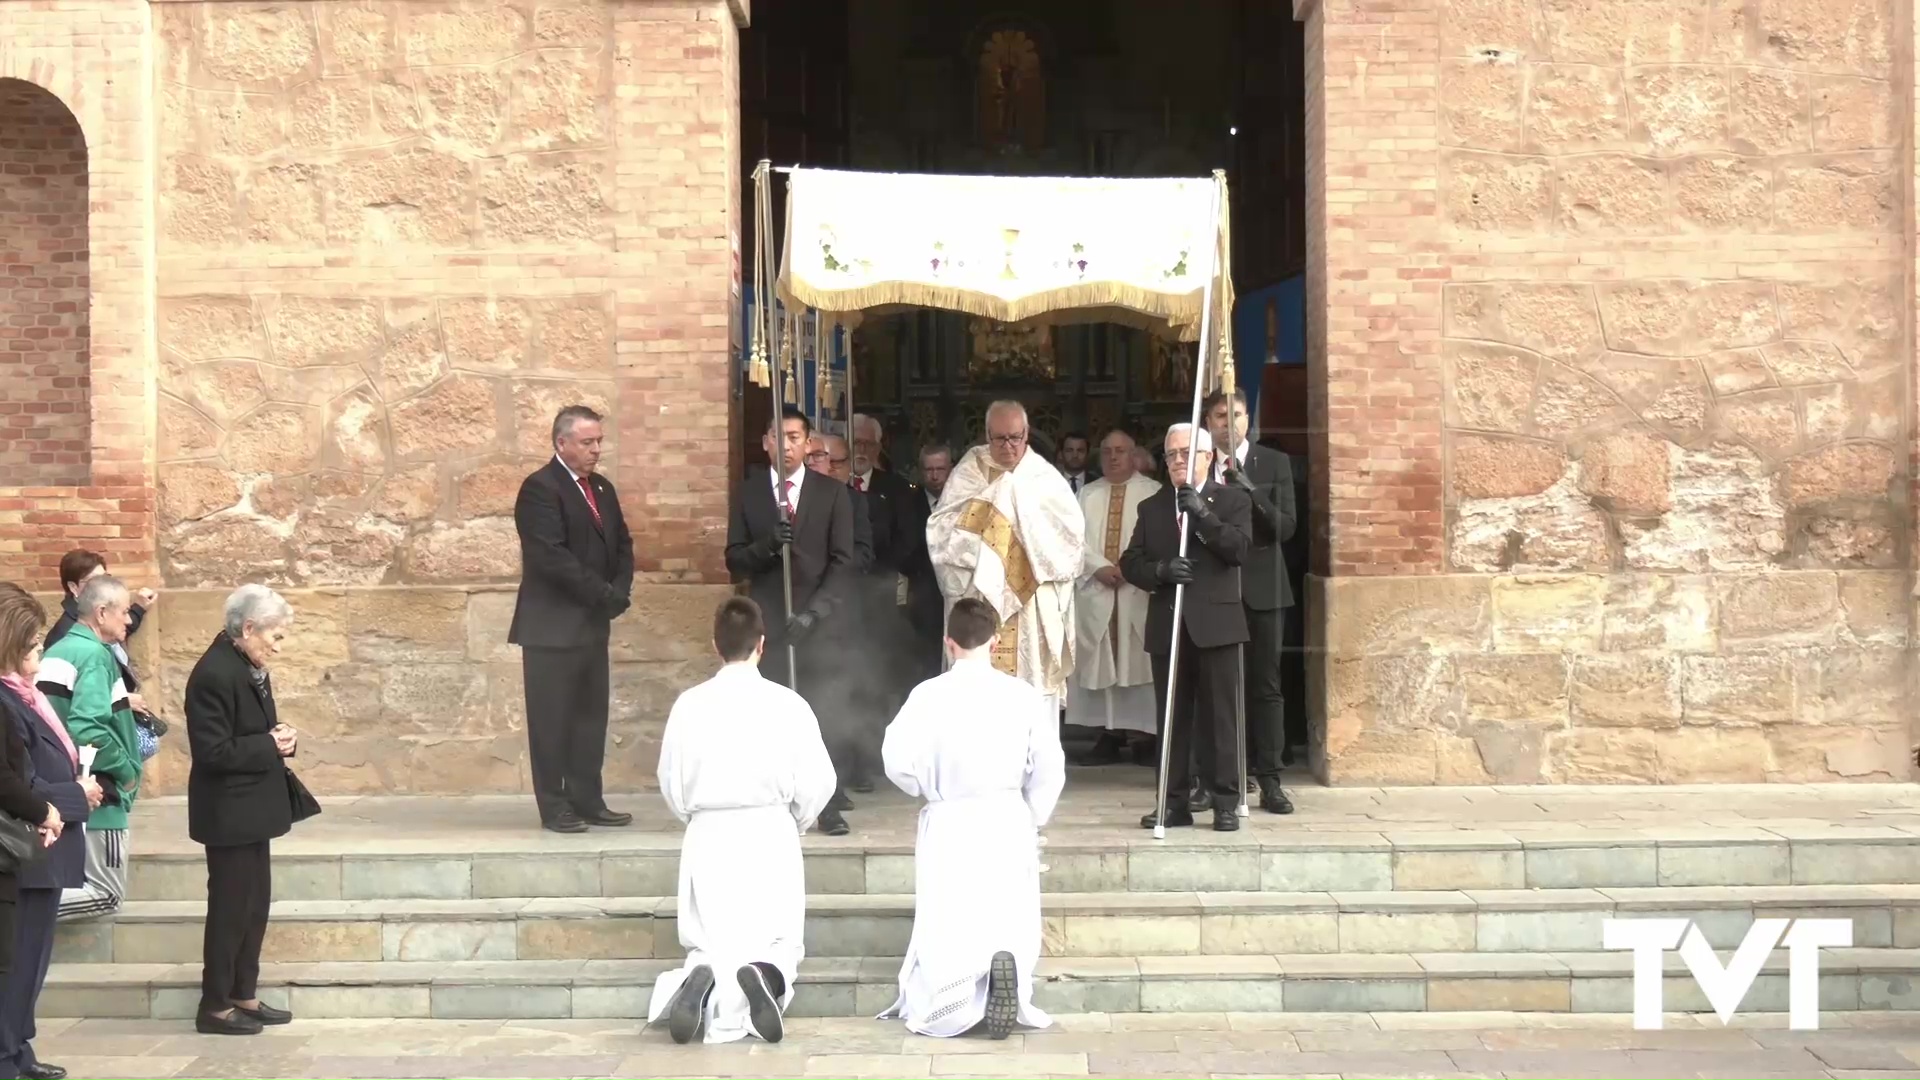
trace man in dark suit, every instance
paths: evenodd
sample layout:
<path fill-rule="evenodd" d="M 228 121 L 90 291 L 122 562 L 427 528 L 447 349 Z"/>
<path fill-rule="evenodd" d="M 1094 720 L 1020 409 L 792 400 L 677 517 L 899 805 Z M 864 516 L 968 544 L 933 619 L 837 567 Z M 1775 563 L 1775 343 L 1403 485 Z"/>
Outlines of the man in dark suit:
<path fill-rule="evenodd" d="M 589 825 L 625 826 L 633 815 L 609 809 L 604 800 L 602 781 L 610 691 L 609 624 L 629 607 L 634 567 L 632 540 L 613 485 L 596 472 L 603 441 L 602 416 L 586 406 L 574 405 L 561 409 L 552 424 L 553 460 L 523 480 L 514 508 L 524 573 L 507 639 L 521 646 L 532 781 L 543 826 L 559 833 L 585 832 Z"/>
<path fill-rule="evenodd" d="M 842 482 L 807 467 L 807 457 L 811 426 L 804 414 L 789 406 L 763 438 L 763 448 L 779 470 L 754 468 L 745 479 L 730 517 L 725 562 L 735 581 L 748 583 L 749 594 L 766 614 L 766 643 L 759 668 L 765 677 L 796 688 L 820 719 L 826 736 L 833 702 L 831 675 L 846 656 L 821 630 L 850 594 L 856 561 L 852 491 Z M 838 808 L 848 804 L 841 790 L 817 824 L 827 835 L 846 835 L 849 829 Z M 788 608 L 782 552 L 791 566 L 792 606 Z M 845 759 L 846 748 L 828 743 L 837 765 Z M 789 668 L 788 645 L 792 645 L 795 663 Z"/>
<path fill-rule="evenodd" d="M 928 670 L 913 647 L 912 594 L 924 584 L 938 593 L 926 547 L 927 500 L 919 486 L 881 465 L 883 430 L 874 418 L 856 413 L 852 422 L 851 472 L 846 481 L 866 502 L 873 529 L 874 563 L 867 574 L 873 580 L 871 594 L 876 607 L 875 628 L 884 628 L 888 665 L 883 697 L 886 716 L 891 718 L 916 684 L 939 669 Z"/>
<path fill-rule="evenodd" d="M 1206 403 L 1205 416 L 1216 446 L 1233 448 L 1218 455 L 1217 479 L 1246 493 L 1252 502 L 1252 546 L 1243 569 L 1243 594 L 1248 626 L 1244 658 L 1244 702 L 1249 775 L 1258 782 L 1260 808 L 1274 814 L 1291 814 L 1294 809 L 1279 780 L 1287 748 L 1284 699 L 1280 683 L 1285 610 L 1295 604 L 1283 547 L 1296 531 L 1294 484 L 1288 457 L 1279 451 L 1248 442 L 1248 404 L 1238 389 L 1231 394 L 1216 392 Z"/>
<path fill-rule="evenodd" d="M 1212 482 L 1211 440 L 1205 431 L 1180 423 L 1169 430 L 1165 442 L 1168 478 L 1182 484 L 1192 452 L 1194 487 L 1163 487 L 1140 503 L 1134 533 L 1119 562 L 1125 580 L 1151 593 L 1145 633 L 1156 688 L 1157 717 L 1165 718 L 1169 699 L 1173 702 L 1171 730 L 1160 734 L 1170 740 L 1166 822 L 1167 826 L 1191 826 L 1194 820 L 1190 800 L 1194 750 L 1200 763 L 1199 783 L 1211 798 L 1216 831 L 1238 829 L 1239 775 L 1235 715 L 1238 646 L 1248 639 L 1240 591 L 1240 569 L 1251 544 L 1252 502 L 1242 490 Z M 1175 632 L 1181 634 L 1177 685 L 1170 682 L 1170 658 Z M 1180 627 L 1174 627 L 1175 593 L 1180 584 L 1187 585 Z M 1186 556 L 1179 553 L 1182 526 L 1191 531 Z M 1141 819 L 1144 828 L 1156 826 L 1155 812 Z"/>

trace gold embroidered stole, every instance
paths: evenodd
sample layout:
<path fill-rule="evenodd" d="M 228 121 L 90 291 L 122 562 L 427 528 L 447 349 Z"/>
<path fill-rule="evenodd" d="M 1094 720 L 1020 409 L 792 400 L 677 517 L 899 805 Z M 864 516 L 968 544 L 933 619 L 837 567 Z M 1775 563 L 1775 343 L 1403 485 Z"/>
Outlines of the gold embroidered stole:
<path fill-rule="evenodd" d="M 1123 522 L 1123 513 L 1128 491 L 1127 485 L 1110 485 L 1103 548 L 1103 554 L 1108 563 L 1117 566 L 1121 551 L 1120 534 Z M 1121 655 L 1120 610 L 1116 589 L 1109 631 L 1110 646 L 1116 666 Z"/>
<path fill-rule="evenodd" d="M 1030 561 L 1013 522 L 989 501 L 977 498 L 969 501 L 958 516 L 957 529 L 980 537 L 981 541 L 1001 561 L 1008 589 L 1020 600 L 1023 609 L 1037 591 L 1037 583 Z M 1003 621 L 990 653 L 994 668 L 1018 676 L 1018 623 L 1021 612 Z M 1004 470 L 992 469 L 992 478 L 1004 475 Z"/>

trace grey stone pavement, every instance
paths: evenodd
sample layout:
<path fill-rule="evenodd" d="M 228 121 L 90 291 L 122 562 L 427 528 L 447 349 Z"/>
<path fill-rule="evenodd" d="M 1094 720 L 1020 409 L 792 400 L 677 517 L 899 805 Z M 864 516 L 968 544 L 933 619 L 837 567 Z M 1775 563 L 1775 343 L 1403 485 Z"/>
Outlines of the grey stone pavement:
<path fill-rule="evenodd" d="M 247 1039 L 199 1036 L 186 1024 L 136 1019 L 43 1022 L 37 1045 L 43 1060 L 67 1066 L 73 1077 L 331 1077 L 336 1078 L 573 1077 L 1920 1077 L 1920 1013 L 1828 1014 L 1818 1032 L 1792 1032 L 1781 1015 L 1739 1016 L 1726 1028 L 1713 1016 L 1670 1016 L 1663 1031 L 1633 1031 L 1627 1016 L 1499 1013 L 1301 1014 L 1085 1014 L 1056 1017 L 1056 1027 L 996 1043 L 980 1038 L 937 1040 L 908 1035 L 896 1024 L 863 1019 L 794 1019 L 784 1043 L 679 1047 L 662 1032 L 619 1020 L 478 1021 L 430 1020 L 313 1020 Z"/>

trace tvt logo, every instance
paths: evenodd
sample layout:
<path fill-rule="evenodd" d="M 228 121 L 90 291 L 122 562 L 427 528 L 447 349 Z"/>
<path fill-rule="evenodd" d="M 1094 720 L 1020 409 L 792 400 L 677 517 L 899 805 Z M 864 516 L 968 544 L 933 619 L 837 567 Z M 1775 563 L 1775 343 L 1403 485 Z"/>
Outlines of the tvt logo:
<path fill-rule="evenodd" d="M 1653 1031 L 1663 1027 L 1663 954 L 1677 946 L 1681 957 L 1723 1024 L 1730 1021 L 1775 946 L 1784 945 L 1788 952 L 1789 988 L 1789 1027 L 1794 1030 L 1818 1029 L 1819 948 L 1851 946 L 1852 924 L 1850 919 L 1755 919 L 1729 963 L 1724 966 L 1698 927 L 1686 919 L 1652 918 L 1644 919 L 1608 919 L 1603 922 L 1603 947 L 1609 950 L 1632 949 L 1634 1028 Z"/>

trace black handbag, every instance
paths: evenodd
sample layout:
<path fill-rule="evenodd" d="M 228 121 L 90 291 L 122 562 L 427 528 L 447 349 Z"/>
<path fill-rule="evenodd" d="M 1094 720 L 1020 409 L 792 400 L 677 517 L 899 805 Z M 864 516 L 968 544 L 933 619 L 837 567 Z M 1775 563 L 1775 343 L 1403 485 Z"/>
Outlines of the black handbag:
<path fill-rule="evenodd" d="M 0 875 L 13 876 L 44 857 L 45 850 L 38 827 L 9 814 L 0 813 Z"/>
<path fill-rule="evenodd" d="M 321 813 L 321 807 L 309 790 L 291 769 L 286 769 L 285 773 L 291 806 L 291 821 L 298 823 Z"/>

